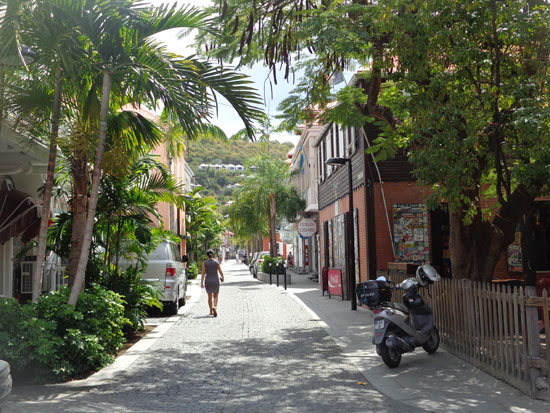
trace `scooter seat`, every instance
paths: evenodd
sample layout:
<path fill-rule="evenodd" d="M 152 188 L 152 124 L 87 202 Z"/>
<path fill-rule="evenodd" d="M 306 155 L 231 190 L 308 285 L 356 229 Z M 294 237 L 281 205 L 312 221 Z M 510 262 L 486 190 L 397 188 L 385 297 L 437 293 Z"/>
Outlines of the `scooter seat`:
<path fill-rule="evenodd" d="M 388 307 L 402 312 L 406 314 L 409 314 L 409 310 L 404 304 L 392 302 L 384 302 L 383 305 L 384 307 Z"/>

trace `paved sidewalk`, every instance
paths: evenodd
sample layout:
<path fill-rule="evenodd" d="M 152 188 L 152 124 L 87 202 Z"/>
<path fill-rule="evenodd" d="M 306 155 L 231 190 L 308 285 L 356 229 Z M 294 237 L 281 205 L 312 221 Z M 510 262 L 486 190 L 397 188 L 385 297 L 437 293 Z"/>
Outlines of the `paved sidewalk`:
<path fill-rule="evenodd" d="M 377 355 L 372 344 L 372 314 L 367 310 L 350 311 L 350 302 L 322 296 L 318 285 L 303 275 L 293 274 L 288 290 L 264 284 L 252 278 L 245 266 L 232 261 L 223 264 L 226 280 L 220 293 L 219 318 L 209 317 L 205 296 L 195 280 L 189 288 L 190 299 L 177 316 L 170 317 L 110 366 L 87 379 L 59 385 L 16 387 L 2 413 L 23 412 L 150 412 L 281 412 L 285 411 L 308 412 L 475 412 L 492 413 L 549 412 L 550 403 L 534 400 L 502 382 L 493 378 L 441 349 L 432 355 L 419 351 L 404 355 L 399 369 L 388 369 Z"/>
<path fill-rule="evenodd" d="M 312 312 L 305 307 L 295 296 L 309 297 L 307 289 L 294 290 L 297 296 L 253 279 L 244 265 L 228 262 L 223 267 L 227 278 L 220 291 L 219 317 L 209 317 L 205 294 L 199 289 L 195 280 L 189 292 L 192 298 L 179 314 L 169 318 L 110 366 L 87 379 L 59 385 L 16 387 L 3 412 L 262 412 L 393 412 L 412 413 L 420 410 L 386 397 L 375 389 L 329 335 Z"/>
<path fill-rule="evenodd" d="M 372 344 L 373 331 L 372 314 L 368 309 L 360 308 L 356 311 L 351 311 L 350 301 L 343 301 L 338 297 L 321 296 L 320 286 L 303 275 L 292 273 L 292 284 L 288 289 L 288 293 L 295 297 L 316 316 L 320 323 L 340 347 L 347 359 L 351 361 L 367 379 L 371 386 L 393 399 L 423 410 L 437 412 L 480 412 L 487 413 L 550 412 L 550 403 L 532 399 L 514 388 L 474 367 L 440 348 L 435 354 L 430 355 L 420 349 L 404 355 L 398 368 L 390 369 L 385 366 Z"/>

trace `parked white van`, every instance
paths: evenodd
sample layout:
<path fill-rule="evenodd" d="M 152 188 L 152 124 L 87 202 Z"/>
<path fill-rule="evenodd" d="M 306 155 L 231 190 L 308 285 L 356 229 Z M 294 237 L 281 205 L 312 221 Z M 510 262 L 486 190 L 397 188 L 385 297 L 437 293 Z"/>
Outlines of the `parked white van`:
<path fill-rule="evenodd" d="M 165 241 L 159 244 L 149 255 L 147 259 L 148 263 L 141 276 L 141 280 L 146 280 L 153 283 L 158 289 L 161 295 L 160 300 L 164 303 L 164 308 L 168 310 L 169 314 L 176 314 L 180 306 L 185 305 L 185 301 L 187 285 L 187 273 L 183 263 L 187 261 L 187 256 L 180 256 L 179 249 L 175 242 Z M 126 266 L 121 262 L 122 266 Z"/>

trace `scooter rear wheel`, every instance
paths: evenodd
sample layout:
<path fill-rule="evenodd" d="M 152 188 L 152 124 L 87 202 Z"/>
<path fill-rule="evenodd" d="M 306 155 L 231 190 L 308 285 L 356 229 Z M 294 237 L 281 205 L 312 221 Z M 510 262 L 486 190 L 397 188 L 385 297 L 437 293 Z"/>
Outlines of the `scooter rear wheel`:
<path fill-rule="evenodd" d="M 395 368 L 399 366 L 401 359 L 401 354 L 394 350 L 387 347 L 385 343 L 377 345 L 378 352 L 382 358 L 385 364 L 390 368 Z"/>
<path fill-rule="evenodd" d="M 436 328 L 437 327 L 433 327 L 430 338 L 424 343 L 422 347 L 427 353 L 432 354 L 436 352 L 439 346 L 440 342 L 440 337 Z"/>

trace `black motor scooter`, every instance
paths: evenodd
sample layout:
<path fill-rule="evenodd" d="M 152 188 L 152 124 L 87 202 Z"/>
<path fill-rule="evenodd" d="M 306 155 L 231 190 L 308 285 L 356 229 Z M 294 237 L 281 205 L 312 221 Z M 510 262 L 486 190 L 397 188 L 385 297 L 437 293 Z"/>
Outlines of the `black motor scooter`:
<path fill-rule="evenodd" d="M 431 354 L 439 348 L 440 339 L 438 331 L 434 324 L 433 312 L 418 292 L 419 288 L 424 287 L 435 281 L 439 281 L 440 277 L 435 269 L 427 264 L 418 267 L 415 278 L 409 278 L 393 287 L 382 277 L 375 281 L 367 281 L 357 285 L 357 294 L 360 301 L 368 306 L 374 312 L 374 335 L 373 342 L 376 346 L 377 354 L 381 356 L 385 364 L 392 369 L 400 365 L 401 354 L 414 351 L 416 347 L 422 346 L 424 350 Z M 391 302 L 391 290 L 404 290 L 403 304 Z"/>

